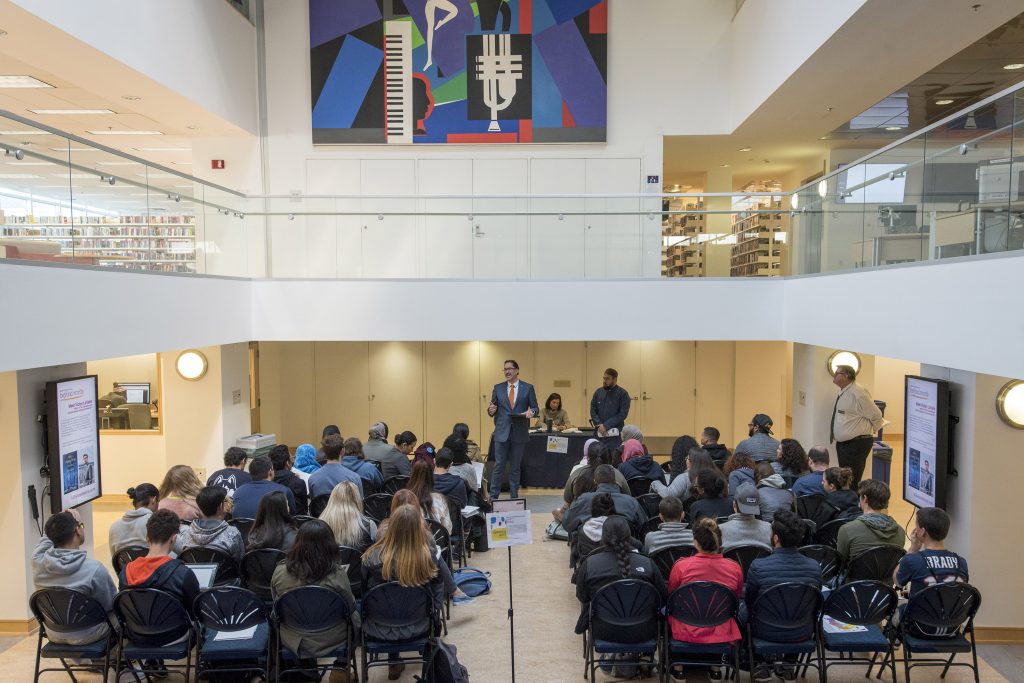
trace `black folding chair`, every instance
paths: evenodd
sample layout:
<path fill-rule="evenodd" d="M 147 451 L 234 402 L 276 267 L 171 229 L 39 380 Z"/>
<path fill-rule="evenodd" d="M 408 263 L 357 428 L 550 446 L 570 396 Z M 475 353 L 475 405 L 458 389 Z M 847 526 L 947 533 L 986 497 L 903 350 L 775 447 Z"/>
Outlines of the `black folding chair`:
<path fill-rule="evenodd" d="M 354 596 L 358 601 L 362 596 L 362 581 L 361 562 L 362 552 L 355 548 L 347 546 L 340 546 L 341 558 L 342 563 L 346 566 L 346 571 L 352 592 Z"/>
<path fill-rule="evenodd" d="M 243 556 L 240 568 L 243 586 L 251 591 L 266 603 L 271 603 L 273 599 L 271 589 L 271 580 L 277 564 L 285 559 L 286 554 L 281 550 L 270 548 L 263 548 L 249 551 Z"/>
<path fill-rule="evenodd" d="M 369 681 L 368 671 L 371 667 L 398 664 L 418 663 L 425 666 L 427 659 L 429 639 L 436 634 L 438 620 L 431 593 L 427 587 L 403 587 L 395 582 L 389 582 L 375 587 L 365 592 L 360 604 L 362 619 L 361 639 L 362 673 L 360 680 Z"/>
<path fill-rule="evenodd" d="M 234 517 L 228 521 L 229 524 L 237 529 L 242 537 L 243 543 L 247 543 L 249 534 L 254 523 L 254 519 L 248 518 Z"/>
<path fill-rule="evenodd" d="M 193 612 L 199 625 L 196 671 L 196 680 L 202 678 L 205 673 L 229 673 L 256 672 L 265 678 L 269 677 L 269 653 L 270 631 L 267 611 L 259 596 L 244 588 L 225 586 L 202 591 L 196 598 L 193 605 Z M 255 629 L 252 634 L 239 637 L 239 632 Z"/>
<path fill-rule="evenodd" d="M 381 461 L 375 460 L 367 460 L 367 462 L 371 462 L 382 475 L 383 473 L 383 464 Z"/>
<path fill-rule="evenodd" d="M 330 499 L 330 494 L 321 494 L 312 498 L 309 504 L 309 510 L 310 516 L 317 517 L 317 519 L 327 506 Z"/>
<path fill-rule="evenodd" d="M 974 587 L 965 583 L 945 583 L 928 587 L 911 596 L 902 615 L 896 636 L 902 641 L 905 678 L 909 683 L 911 669 L 920 666 L 943 666 L 941 677 L 945 676 L 951 666 L 962 666 L 972 669 L 975 683 L 979 683 L 979 672 L 975 637 L 973 625 L 975 615 L 981 603 L 981 593 Z M 948 659 L 927 658 L 914 660 L 913 654 L 950 654 Z M 962 653 L 970 653 L 972 662 L 954 662 L 956 655 Z"/>
<path fill-rule="evenodd" d="M 468 547 L 466 530 L 468 526 L 461 514 L 461 509 L 451 496 L 446 496 L 446 500 L 450 519 L 452 525 L 451 540 L 453 555 L 460 567 L 466 566 L 468 557 Z"/>
<path fill-rule="evenodd" d="M 651 554 L 649 557 L 662 574 L 665 580 L 667 581 L 674 565 L 679 559 L 695 555 L 697 551 L 695 547 L 691 545 L 678 545 L 663 548 Z"/>
<path fill-rule="evenodd" d="M 433 538 L 441 553 L 441 558 L 450 570 L 452 570 L 453 553 L 451 537 L 446 528 L 440 523 L 432 519 L 427 520 L 428 527 Z M 444 630 L 444 634 L 447 635 L 447 618 L 450 618 L 450 599 L 446 597 L 445 605 L 445 609 L 442 615 L 442 626 Z"/>
<path fill-rule="evenodd" d="M 115 574 L 119 575 L 124 567 L 131 561 L 139 557 L 143 557 L 148 554 L 149 548 L 145 546 L 130 546 L 119 549 L 112 557 L 112 564 Z"/>
<path fill-rule="evenodd" d="M 820 525 L 815 535 L 815 540 L 817 544 L 826 545 L 833 548 L 837 548 L 837 541 L 839 530 L 844 524 L 848 523 L 852 519 L 842 518 L 837 518 Z"/>
<path fill-rule="evenodd" d="M 651 492 L 636 496 L 636 500 L 640 505 L 647 517 L 654 517 L 659 515 L 659 505 L 662 497 L 659 494 Z"/>
<path fill-rule="evenodd" d="M 177 598 L 161 590 L 149 588 L 122 589 L 114 598 L 114 611 L 121 626 L 121 643 L 118 650 L 117 667 L 117 679 L 123 671 L 133 672 L 134 677 L 141 675 L 174 673 L 183 676 L 184 681 L 189 682 L 191 673 L 191 654 L 196 638 L 193 623 L 185 608 Z M 184 660 L 184 665 L 167 663 Z"/>
<path fill-rule="evenodd" d="M 666 605 L 666 615 L 689 627 L 711 628 L 735 619 L 738 611 L 738 600 L 735 593 L 722 584 L 705 581 L 697 581 L 681 585 L 669 595 Z M 662 650 L 662 671 L 667 673 L 672 666 L 678 662 L 690 665 L 719 666 L 726 662 L 735 671 L 739 671 L 740 641 L 716 643 L 694 643 L 676 640 L 672 635 L 670 625 L 666 637 L 666 646 Z M 725 679 L 732 678 L 726 674 Z"/>
<path fill-rule="evenodd" d="M 651 517 L 640 527 L 638 539 L 643 542 L 648 533 L 658 530 L 662 522 L 660 515 Z"/>
<path fill-rule="evenodd" d="M 817 530 L 817 525 L 813 520 L 804 518 L 803 520 L 805 532 L 800 545 L 810 545 L 814 544 L 814 540 Z"/>
<path fill-rule="evenodd" d="M 775 658 L 794 656 L 798 659 L 792 665 L 796 668 L 812 666 L 818 671 L 819 681 L 824 681 L 824 673 L 817 635 L 817 626 L 822 600 L 821 592 L 816 585 L 788 582 L 769 587 L 758 595 L 750 611 L 748 626 L 748 651 L 753 679 L 755 656 Z"/>
<path fill-rule="evenodd" d="M 893 683 L 897 680 L 893 657 L 893 646 L 887 632 L 898 602 L 897 594 L 891 585 L 875 581 L 855 581 L 841 586 L 829 592 L 823 603 L 819 635 L 822 646 L 822 662 L 827 676 L 827 667 L 868 664 L 868 677 L 879 653 L 884 655 L 879 674 L 885 667 L 884 662 L 889 660 Z M 872 653 L 872 658 L 858 657 L 853 653 Z M 840 657 L 828 657 L 829 652 L 838 653 Z"/>
<path fill-rule="evenodd" d="M 823 545 L 807 545 L 799 548 L 799 552 L 805 556 L 815 560 L 819 565 L 821 571 L 822 585 L 831 585 L 840 572 L 842 565 L 842 559 L 835 548 Z"/>
<path fill-rule="evenodd" d="M 771 551 L 762 546 L 752 545 L 739 545 L 731 548 L 723 553 L 725 557 L 736 561 L 740 566 L 745 577 L 751 563 L 755 560 L 770 555 Z"/>
<path fill-rule="evenodd" d="M 94 669 L 93 665 L 71 664 L 66 660 L 103 660 L 103 678 L 105 682 L 116 639 L 116 629 L 102 606 L 94 599 L 74 590 L 63 588 L 44 588 L 34 592 L 30 598 L 30 608 L 39 625 L 33 681 L 37 683 L 41 674 L 46 672 L 65 671 L 75 681 L 73 671 L 85 672 Z M 54 642 L 53 638 L 59 639 L 62 632 L 82 631 L 94 628 L 100 635 L 94 642 L 78 645 L 70 645 Z M 40 669 L 42 658 L 60 660 L 61 668 Z"/>
<path fill-rule="evenodd" d="M 339 595 L 333 591 L 319 586 L 311 585 L 292 589 L 280 596 L 274 604 L 273 613 L 278 632 L 277 645 L 274 649 L 276 681 L 280 681 L 283 674 L 294 672 L 310 672 L 315 668 L 317 681 L 329 670 L 355 673 L 355 647 L 350 605 Z M 295 637 L 300 641 L 303 634 L 317 635 L 334 634 L 332 641 L 317 651 L 292 650 L 287 643 Z M 330 663 L 318 663 L 318 658 L 334 658 Z"/>
<path fill-rule="evenodd" d="M 381 494 L 373 494 L 364 498 L 363 505 L 364 514 L 375 522 L 379 524 L 385 519 L 389 517 L 390 513 L 393 494 L 379 493 Z"/>
<path fill-rule="evenodd" d="M 632 477 L 627 480 L 627 485 L 632 496 L 637 497 L 649 493 L 651 489 L 651 480 L 645 477 L 641 477 Z"/>
<path fill-rule="evenodd" d="M 186 549 L 179 555 L 179 559 L 186 564 L 216 564 L 217 568 L 214 577 L 214 586 L 237 585 L 241 582 L 238 564 L 232 556 L 217 548 L 195 546 Z"/>
<path fill-rule="evenodd" d="M 811 495 L 796 496 L 797 514 L 804 519 L 817 520 L 820 511 L 825 501 L 825 496 L 821 494 L 811 494 Z"/>
<path fill-rule="evenodd" d="M 882 545 L 869 548 L 850 560 L 845 573 L 844 582 L 858 581 L 862 580 L 871 581 L 878 581 L 891 586 L 893 583 L 894 573 L 900 561 L 905 554 L 905 550 L 901 547 L 886 545 Z"/>
<path fill-rule="evenodd" d="M 660 628 L 660 615 L 662 599 L 657 590 L 651 583 L 629 579 L 621 579 L 605 585 L 594 594 L 590 602 L 588 630 L 584 633 L 586 657 L 584 675 L 595 681 L 595 668 L 600 665 L 611 664 L 613 656 L 615 665 L 634 663 L 639 667 L 645 664 L 656 668 Z"/>
<path fill-rule="evenodd" d="M 406 487 L 409 481 L 409 477 L 401 475 L 396 475 L 386 479 L 380 489 L 381 492 L 392 495 L 398 491 Z"/>

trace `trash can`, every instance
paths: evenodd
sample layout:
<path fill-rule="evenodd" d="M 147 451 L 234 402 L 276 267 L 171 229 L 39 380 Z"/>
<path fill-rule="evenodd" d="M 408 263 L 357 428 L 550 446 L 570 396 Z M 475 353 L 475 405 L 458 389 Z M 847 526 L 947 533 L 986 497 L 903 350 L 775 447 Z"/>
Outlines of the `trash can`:
<path fill-rule="evenodd" d="M 890 485 L 890 477 L 893 449 L 884 442 L 880 441 L 874 441 L 872 448 L 872 479 L 878 480 Z"/>

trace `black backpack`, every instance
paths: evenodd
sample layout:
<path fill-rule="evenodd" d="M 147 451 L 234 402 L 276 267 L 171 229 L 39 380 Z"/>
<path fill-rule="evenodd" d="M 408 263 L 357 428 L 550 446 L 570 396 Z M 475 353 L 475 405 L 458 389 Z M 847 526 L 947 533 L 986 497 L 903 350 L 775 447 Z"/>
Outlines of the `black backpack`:
<path fill-rule="evenodd" d="M 457 649 L 455 645 L 443 642 L 440 638 L 431 638 L 429 645 L 429 655 L 425 670 L 425 678 L 415 678 L 422 683 L 469 683 L 469 677 L 468 670 L 457 660 Z"/>

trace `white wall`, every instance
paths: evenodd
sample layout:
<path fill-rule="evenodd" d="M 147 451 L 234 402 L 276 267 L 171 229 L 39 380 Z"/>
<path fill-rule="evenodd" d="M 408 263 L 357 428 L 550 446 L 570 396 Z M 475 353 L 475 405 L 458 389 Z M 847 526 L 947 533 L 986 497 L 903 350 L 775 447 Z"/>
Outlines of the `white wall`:
<path fill-rule="evenodd" d="M 256 38 L 254 26 L 224 2 L 211 2 L 207 0 L 176 0 L 170 3 L 133 2 L 129 0 L 92 0 L 86 3 L 56 3 L 45 0 L 10 0 L 19 6 L 94 48 L 101 51 L 251 133 L 257 133 Z"/>

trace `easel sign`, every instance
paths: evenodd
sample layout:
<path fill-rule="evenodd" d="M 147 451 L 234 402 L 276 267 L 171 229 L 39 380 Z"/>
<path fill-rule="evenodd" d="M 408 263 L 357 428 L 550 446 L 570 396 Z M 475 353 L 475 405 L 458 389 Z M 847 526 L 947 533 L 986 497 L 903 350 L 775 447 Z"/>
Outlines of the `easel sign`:
<path fill-rule="evenodd" d="M 526 499 L 495 500 L 492 505 L 492 511 L 486 514 L 488 540 L 490 548 L 510 547 L 516 545 L 532 544 L 531 523 L 530 511 L 525 508 Z"/>

